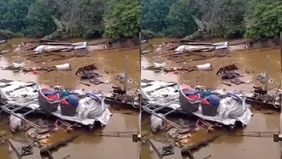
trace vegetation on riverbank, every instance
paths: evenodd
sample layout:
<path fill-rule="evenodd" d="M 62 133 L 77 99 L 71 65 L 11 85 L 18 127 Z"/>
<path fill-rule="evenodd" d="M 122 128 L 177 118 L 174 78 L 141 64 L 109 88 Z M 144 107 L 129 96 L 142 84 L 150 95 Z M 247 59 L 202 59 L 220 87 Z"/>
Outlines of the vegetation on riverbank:
<path fill-rule="evenodd" d="M 142 10 L 141 20 L 142 24 L 142 30 L 144 34 L 151 37 L 155 36 L 183 37 L 187 36 L 190 38 L 239 38 L 245 37 L 255 39 L 255 40 L 267 38 L 274 38 L 278 36 L 280 31 L 282 31 L 282 0 L 175 0 L 141 0 Z"/>
<path fill-rule="evenodd" d="M 63 0 L 59 1 L 55 0 L 10 0 L 8 1 L 0 1 L 0 29 L 13 32 L 14 33 L 20 33 L 29 37 L 43 37 L 49 34 L 48 38 L 67 38 L 72 37 L 95 38 L 106 37 L 115 39 L 130 38 L 138 36 L 138 33 L 140 29 L 140 0 L 125 0 L 121 1 L 117 0 L 111 0 L 107 1 L 101 0 Z"/>

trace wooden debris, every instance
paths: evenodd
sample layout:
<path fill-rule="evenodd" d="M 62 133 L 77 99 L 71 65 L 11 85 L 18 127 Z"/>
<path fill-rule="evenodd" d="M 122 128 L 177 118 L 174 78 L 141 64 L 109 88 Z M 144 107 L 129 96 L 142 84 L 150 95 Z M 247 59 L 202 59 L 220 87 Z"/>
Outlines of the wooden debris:
<path fill-rule="evenodd" d="M 157 154 L 159 157 L 160 158 L 162 158 L 162 155 L 158 148 L 153 144 L 151 140 L 147 140 L 147 141 Z"/>
<path fill-rule="evenodd" d="M 246 83 L 238 78 L 234 78 L 236 79 L 231 79 L 230 82 L 235 84 L 238 85 L 239 85 L 244 83 Z"/>
<path fill-rule="evenodd" d="M 30 145 L 25 145 L 27 146 L 22 146 L 21 149 L 21 156 L 25 156 L 33 154 L 32 146 Z"/>
<path fill-rule="evenodd" d="M 196 126 L 199 128 L 205 129 L 206 132 L 211 132 L 215 130 L 215 128 L 214 130 L 215 125 L 213 125 L 210 123 L 206 121 L 200 119 L 196 121 Z"/>
<path fill-rule="evenodd" d="M 66 159 L 70 157 L 72 155 L 68 155 L 65 157 L 61 159 Z"/>
<path fill-rule="evenodd" d="M 221 81 L 220 83 L 221 83 L 228 86 L 233 86 L 229 83 Z"/>
<path fill-rule="evenodd" d="M 17 149 L 12 143 L 9 139 L 6 140 L 10 146 L 16 154 L 19 159 L 23 158 L 22 157 L 20 153 Z"/>
<path fill-rule="evenodd" d="M 89 65 L 86 66 L 82 67 L 81 67 L 76 71 L 75 75 L 77 75 L 85 72 L 86 71 L 92 71 L 97 70 L 97 67 L 93 64 Z"/>
<path fill-rule="evenodd" d="M 181 155 L 183 156 L 187 156 L 191 159 L 195 159 L 192 153 L 188 147 L 186 148 L 181 150 Z"/>
<path fill-rule="evenodd" d="M 187 152 L 185 151 L 191 151 L 200 147 L 201 146 L 205 145 L 210 142 L 214 140 L 219 137 L 222 133 L 220 132 L 213 132 L 212 134 L 208 134 L 205 132 L 206 133 L 201 132 L 197 132 L 200 134 L 196 136 L 202 136 L 200 137 L 206 136 L 206 137 L 202 139 L 204 140 L 198 141 L 195 139 L 197 138 L 192 136 L 192 137 L 188 144 L 187 142 L 188 145 L 185 144 L 185 145 L 182 149 L 181 151 Z M 195 140 L 197 141 L 192 141 Z"/>
<path fill-rule="evenodd" d="M 211 157 L 213 155 L 209 155 L 205 157 L 202 159 L 207 159 Z"/>
<path fill-rule="evenodd" d="M 82 84 L 90 87 L 91 85 L 87 83 L 83 82 L 78 82 Z"/>
<path fill-rule="evenodd" d="M 218 75 L 226 72 L 227 71 L 232 71 L 239 70 L 239 68 L 236 64 L 232 64 L 224 67 L 222 67 L 217 71 L 216 75 Z"/>
<path fill-rule="evenodd" d="M 51 143 L 49 143 L 43 146 L 40 150 L 41 153 L 44 153 L 56 148 L 61 145 L 65 144 L 73 140 L 77 137 L 78 137 L 78 133 L 72 132 L 74 133 L 69 133 L 68 135 L 64 135 L 62 139 L 61 140 L 57 140 Z"/>
<path fill-rule="evenodd" d="M 174 154 L 174 149 L 172 145 L 167 145 L 169 146 L 164 146 L 162 147 L 163 153 L 162 151 L 162 156 L 166 156 Z"/>

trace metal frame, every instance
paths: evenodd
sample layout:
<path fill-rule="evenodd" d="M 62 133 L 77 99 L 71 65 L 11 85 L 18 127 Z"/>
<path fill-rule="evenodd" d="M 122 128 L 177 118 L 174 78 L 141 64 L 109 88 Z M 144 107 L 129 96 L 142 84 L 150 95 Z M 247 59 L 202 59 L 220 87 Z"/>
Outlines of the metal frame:
<path fill-rule="evenodd" d="M 166 118 L 166 116 L 167 116 L 177 111 L 182 110 L 180 107 L 176 109 L 170 108 L 172 107 L 156 105 L 152 104 L 147 104 L 145 105 L 141 105 L 142 110 L 149 114 L 154 115 L 162 119 L 169 124 L 175 128 L 181 131 L 183 131 L 186 129 L 184 128 L 175 122 Z M 150 93 L 163 88 L 170 87 L 172 87 L 178 84 L 174 82 L 169 82 L 167 85 L 163 86 L 161 86 L 155 89 L 145 93 L 145 94 Z M 158 115 L 158 111 L 164 110 L 165 109 L 172 109 L 162 115 L 164 115 L 164 117 Z M 149 97 L 148 100 L 150 100 Z M 142 88 L 141 91 L 142 93 Z M 142 94 L 143 96 L 143 93 Z"/>
<path fill-rule="evenodd" d="M 142 106 L 143 111 L 152 115 L 154 115 L 162 119 L 175 128 L 181 131 L 186 129 L 180 126 L 180 125 L 175 122 L 173 122 L 173 121 L 166 118 L 169 114 L 174 113 L 174 112 L 179 110 L 182 108 L 175 109 L 165 106 L 158 106 L 150 104 L 149 104 Z M 165 117 L 159 116 L 157 112 L 158 111 L 162 110 L 163 109 L 168 109 L 166 108 L 173 109 L 169 111 L 162 115 L 166 116 Z"/>
<path fill-rule="evenodd" d="M 2 110 L 3 111 L 11 115 L 13 115 L 21 119 L 26 123 L 38 130 L 41 130 L 41 127 L 33 122 L 23 117 L 17 115 L 16 111 L 18 111 L 24 108 L 29 108 L 26 106 L 19 106 L 6 104 L 6 105 L 1 106 Z M 21 115 L 25 116 L 39 109 L 39 108 L 34 109 L 30 108 L 31 110 L 28 111 Z"/>

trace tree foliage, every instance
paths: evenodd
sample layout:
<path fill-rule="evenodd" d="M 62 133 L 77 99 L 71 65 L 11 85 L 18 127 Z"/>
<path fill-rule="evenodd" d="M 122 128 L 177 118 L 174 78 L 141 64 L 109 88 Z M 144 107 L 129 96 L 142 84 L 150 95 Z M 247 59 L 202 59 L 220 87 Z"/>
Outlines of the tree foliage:
<path fill-rule="evenodd" d="M 55 0 L 45 0 L 45 2 L 46 6 L 50 6 L 50 10 L 52 10 L 53 16 L 54 16 L 61 21 L 64 25 L 66 34 L 67 34 L 71 37 L 82 37 L 86 38 L 93 37 L 98 37 L 102 35 L 104 30 L 103 15 L 104 17 L 105 7 L 105 2 L 102 0 L 59 0 L 61 1 Z"/>
<path fill-rule="evenodd" d="M 197 30 L 197 26 L 193 18 L 193 15 L 190 13 L 188 5 L 187 0 L 179 0 L 171 6 L 168 14 L 166 18 L 167 28 L 167 34 L 169 35 L 173 35 L 177 37 L 180 37 L 184 35 L 189 35 L 193 33 Z"/>
<path fill-rule="evenodd" d="M 207 22 L 207 29 L 212 37 L 225 37 L 223 38 L 241 37 L 244 33 L 245 29 L 244 20 L 247 4 L 247 0 L 215 0 L 213 6 L 213 7 L 210 18 L 206 18 Z"/>
<path fill-rule="evenodd" d="M 0 29 L 7 30 L 9 30 L 13 32 L 20 32 L 26 27 L 25 16 L 27 15 L 30 5 L 36 0 L 1 0 L 0 3 Z"/>
<path fill-rule="evenodd" d="M 138 0 L 121 0 L 123 1 L 117 0 L 110 0 L 108 4 L 108 8 L 105 17 L 105 31 L 104 36 L 107 37 L 115 39 L 120 39 L 133 37 L 138 35 L 140 28 L 140 16 L 141 10 L 140 1 Z"/>
<path fill-rule="evenodd" d="M 149 32 L 153 32 L 157 35 L 161 33 L 167 36 L 182 37 L 189 35 L 199 33 L 196 35 L 205 34 L 197 37 L 209 37 L 238 38 L 245 36 L 256 39 L 276 37 L 281 29 L 281 21 L 282 16 L 281 12 L 282 2 L 281 0 L 176 0 L 172 1 L 158 0 L 142 0 L 142 30 Z M 195 22 L 197 25 L 197 30 L 195 27 Z"/>
<path fill-rule="evenodd" d="M 141 5 L 142 9 L 141 16 L 141 21 L 142 29 L 147 30 L 149 30 L 155 32 L 166 32 L 167 27 L 166 18 L 169 13 L 170 9 L 170 7 L 173 3 L 173 0 L 141 0 Z"/>
<path fill-rule="evenodd" d="M 140 26 L 140 2 L 137 0 L 132 1 L 130 0 L 110 0 L 106 1 L 102 0 L 0 0 L 0 29 L 5 30 L 9 30 L 16 33 L 23 33 L 27 36 L 36 37 L 43 37 L 50 34 L 52 35 L 48 37 L 72 37 L 95 38 L 101 37 L 105 33 L 108 37 L 121 38 L 129 38 L 135 36 L 139 32 Z M 106 31 L 104 26 L 108 26 Z M 109 1 L 109 7 L 106 5 Z M 103 19 L 109 19 L 106 21 Z"/>
<path fill-rule="evenodd" d="M 279 0 L 252 0 L 251 5 L 251 10 L 247 18 L 246 26 L 247 28 L 246 32 L 246 36 L 252 38 L 256 39 L 269 38 L 277 37 L 282 30 L 282 2 Z"/>
<path fill-rule="evenodd" d="M 29 8 L 28 14 L 26 16 L 24 20 L 26 21 L 26 27 L 24 33 L 30 36 L 35 37 L 42 37 L 42 36 L 50 34 L 56 30 L 56 27 L 52 19 L 50 12 L 46 9 L 44 4 L 42 0 L 37 0 L 36 2 L 32 4 Z"/>

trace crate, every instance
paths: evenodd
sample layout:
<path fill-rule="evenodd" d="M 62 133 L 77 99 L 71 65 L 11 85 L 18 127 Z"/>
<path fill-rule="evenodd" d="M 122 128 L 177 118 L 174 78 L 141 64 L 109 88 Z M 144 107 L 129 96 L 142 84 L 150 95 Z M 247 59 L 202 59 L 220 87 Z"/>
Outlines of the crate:
<path fill-rule="evenodd" d="M 39 105 L 41 109 L 48 113 L 51 113 L 57 111 L 58 107 L 60 101 L 58 100 L 54 101 L 50 101 L 42 92 L 40 88 L 39 93 L 39 98 L 38 96 L 39 104 Z"/>
<path fill-rule="evenodd" d="M 201 103 L 202 113 L 203 115 L 210 116 L 216 116 L 217 114 L 217 108 L 219 107 L 210 105 L 202 104 Z"/>
<path fill-rule="evenodd" d="M 75 116 L 76 114 L 76 108 L 78 107 L 70 105 L 63 103 L 60 104 L 61 110 L 61 114 L 67 116 Z"/>

